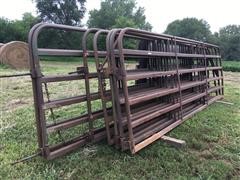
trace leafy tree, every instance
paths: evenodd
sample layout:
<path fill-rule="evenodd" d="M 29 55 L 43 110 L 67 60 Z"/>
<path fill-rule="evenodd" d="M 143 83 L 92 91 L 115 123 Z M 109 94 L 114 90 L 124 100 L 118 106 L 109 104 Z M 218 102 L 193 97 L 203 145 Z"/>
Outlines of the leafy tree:
<path fill-rule="evenodd" d="M 19 40 L 23 41 L 27 41 L 28 34 L 32 26 L 33 26 L 41 21 L 39 17 L 35 17 L 30 13 L 24 13 L 22 19 L 23 20 L 17 20 L 13 22 L 13 24 L 15 28 L 15 30 L 21 34 L 21 38 Z"/>
<path fill-rule="evenodd" d="M 197 18 L 185 18 L 181 20 L 176 20 L 169 24 L 165 32 L 167 34 L 169 34 L 182 37 L 193 39 L 201 41 L 211 41 L 211 36 L 210 25 L 205 21 L 201 19 L 202 20 L 198 20 Z"/>
<path fill-rule="evenodd" d="M 27 41 L 28 33 L 32 26 L 40 21 L 41 20 L 37 17 L 32 16 L 32 14 L 30 13 L 24 13 L 23 16 L 22 20 L 11 21 L 7 19 L 3 18 L 0 18 L 0 42 L 6 43 L 10 41 L 17 41 L 15 40 L 22 41 Z"/>
<path fill-rule="evenodd" d="M 240 25 L 228 25 L 228 26 L 221 28 L 219 32 L 219 44 L 221 48 L 224 59 L 229 60 L 240 60 Z"/>
<path fill-rule="evenodd" d="M 149 24 L 151 23 L 146 22 L 146 16 L 144 15 L 144 11 L 145 11 L 143 7 L 137 7 L 136 5 L 136 1 L 134 0 L 106 0 L 101 2 L 101 6 L 99 10 L 94 9 L 89 12 L 90 16 L 88 21 L 87 23 L 89 27 L 96 27 L 106 29 L 121 27 L 132 27 L 147 30 L 151 30 L 152 28 L 153 27 Z"/>
<path fill-rule="evenodd" d="M 81 20 L 84 16 L 84 14 L 86 10 L 85 5 L 86 0 L 35 0 L 36 2 L 36 6 L 39 12 L 41 19 L 45 22 L 51 22 L 59 24 L 74 25 L 78 25 L 78 27 L 81 23 Z"/>
<path fill-rule="evenodd" d="M 6 43 L 10 41 L 21 39 L 21 34 L 16 30 L 14 25 L 13 22 L 14 21 L 11 21 L 5 18 L 0 18 L 0 43 Z"/>

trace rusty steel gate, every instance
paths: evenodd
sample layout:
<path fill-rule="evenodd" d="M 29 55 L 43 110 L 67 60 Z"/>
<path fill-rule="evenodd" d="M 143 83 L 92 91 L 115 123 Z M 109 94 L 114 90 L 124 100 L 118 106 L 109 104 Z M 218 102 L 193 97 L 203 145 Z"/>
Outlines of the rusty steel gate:
<path fill-rule="evenodd" d="M 93 28 L 87 29 L 63 25 L 49 24 L 37 24 L 30 30 L 29 39 L 31 72 L 33 88 L 39 148 L 43 157 L 51 159 L 61 156 L 81 146 L 106 139 L 109 145 L 114 145 L 117 149 L 128 150 L 135 153 L 160 138 L 192 116 L 217 100 L 223 98 L 223 75 L 220 52 L 218 46 L 184 38 L 144 31 L 130 28 L 106 30 Z M 81 36 L 81 48 L 75 49 L 53 49 L 38 47 L 39 35 L 47 29 L 51 29 L 52 31 L 75 32 Z M 40 58 L 45 56 L 70 57 L 79 58 L 79 66 L 73 71 L 67 74 L 60 72 L 54 75 L 46 75 L 40 64 Z M 61 86 L 61 82 L 68 83 L 68 88 L 81 84 L 80 88 L 84 93 L 62 98 L 52 98 L 49 86 L 53 83 L 58 83 L 56 89 Z M 61 114 L 56 116 L 56 111 L 66 106 L 80 112 L 78 116 L 69 118 L 61 118 L 66 110 Z M 81 107 L 86 107 L 85 112 L 81 112 Z M 69 131 L 71 136 L 62 136 Z M 56 135 L 51 138 L 52 132 Z M 83 105 L 75 107 L 78 103 Z M 93 83 L 98 86 L 93 88 Z M 66 90 L 65 95 L 70 94 Z"/>

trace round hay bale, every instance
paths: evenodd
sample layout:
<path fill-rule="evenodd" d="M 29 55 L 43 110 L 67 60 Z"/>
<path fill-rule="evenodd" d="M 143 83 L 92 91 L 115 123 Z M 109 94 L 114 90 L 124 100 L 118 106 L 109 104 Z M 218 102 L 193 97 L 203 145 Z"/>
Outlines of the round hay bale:
<path fill-rule="evenodd" d="M 3 45 L 0 49 L 0 63 L 8 65 L 13 68 L 16 69 L 29 69 L 29 53 L 28 44 L 24 42 L 18 41 L 13 41 Z"/>

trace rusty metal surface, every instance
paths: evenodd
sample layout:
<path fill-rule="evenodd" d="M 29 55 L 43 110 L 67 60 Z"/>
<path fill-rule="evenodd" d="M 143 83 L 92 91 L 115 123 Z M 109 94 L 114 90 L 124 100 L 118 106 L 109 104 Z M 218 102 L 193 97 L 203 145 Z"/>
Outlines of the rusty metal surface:
<path fill-rule="evenodd" d="M 130 150 L 133 154 L 160 138 L 192 116 L 217 100 L 223 98 L 223 74 L 221 58 L 219 48 L 214 45 L 184 38 L 144 31 L 131 28 L 106 30 L 94 28 L 85 30 L 81 28 L 54 24 L 38 24 L 33 27 L 29 34 L 29 41 L 31 73 L 33 88 L 36 120 L 39 148 L 43 157 L 50 159 L 58 157 L 89 143 L 107 139 L 109 145 L 114 145 L 117 149 Z M 78 32 L 82 39 L 81 45 L 82 49 L 56 49 L 38 48 L 38 35 L 44 32 L 43 29 L 48 29 Z M 76 71 L 59 75 L 44 75 L 41 69 L 39 61 L 40 56 L 77 57 L 82 58 L 82 66 L 76 67 Z M 48 92 L 48 84 L 59 82 L 70 82 L 79 80 L 84 81 L 84 88 L 85 94 L 68 98 L 52 99 Z M 54 111 L 60 107 L 86 102 L 87 112 L 76 117 L 48 124 L 46 118 L 46 111 L 50 110 L 54 118 Z M 75 133 L 76 137 L 57 144 L 49 144 L 49 134 L 57 132 L 61 139 L 61 133 L 82 124 L 86 124 L 85 132 Z M 90 79 L 96 80 L 99 90 L 95 93 L 91 88 Z M 89 58 L 94 58 L 95 72 L 89 72 Z M 101 103 L 101 109 L 96 111 L 94 103 L 98 99 Z M 96 120 L 104 124 L 96 129 L 93 125 Z M 45 86 L 45 93 L 42 91 Z M 101 43 L 105 43 L 103 48 Z"/>
<path fill-rule="evenodd" d="M 114 74 L 118 73 L 116 81 L 115 79 L 116 88 L 123 91 L 122 97 L 115 93 L 115 99 L 120 99 L 125 108 L 118 112 L 124 118 L 116 119 L 120 125 L 124 122 L 126 130 L 125 134 L 119 137 L 119 141 L 124 140 L 123 144 L 127 144 L 132 153 L 135 153 L 168 132 L 181 123 L 188 117 L 204 107 L 214 100 L 222 97 L 223 93 L 223 84 L 221 62 L 219 50 L 216 46 L 204 43 L 172 36 L 157 34 L 129 28 L 126 28 L 119 31 L 115 36 L 116 41 L 112 41 L 110 46 L 113 50 L 115 57 L 111 57 L 112 64 L 114 64 L 118 67 L 111 67 L 115 70 Z M 133 40 L 138 40 L 142 41 L 142 49 L 137 49 L 124 47 L 124 42 L 130 35 L 134 35 Z M 132 93 L 127 82 L 131 80 L 139 80 L 139 84 L 144 84 L 148 87 L 142 88 L 137 92 Z M 139 65 L 134 72 L 126 70 L 126 64 L 134 59 Z M 135 109 L 134 104 L 142 103 L 142 109 L 139 110 Z M 187 110 L 183 110 L 192 105 L 197 107 L 195 111 Z M 212 98 L 213 92 L 216 97 Z M 165 116 L 169 116 L 167 121 Z M 213 80 L 213 84 L 209 83 Z M 149 125 L 145 126 L 146 122 Z M 126 147 L 121 148 L 126 150 Z"/>
<path fill-rule="evenodd" d="M 35 109 L 39 148 L 42 156 L 48 159 L 52 159 L 67 153 L 75 149 L 88 143 L 103 140 L 106 136 L 105 128 L 98 128 L 100 129 L 93 128 L 93 122 L 104 117 L 101 110 L 95 111 L 93 113 L 91 106 L 91 101 L 100 99 L 99 93 L 90 93 L 90 88 L 89 79 L 96 79 L 99 75 L 96 73 L 90 73 L 88 69 L 86 39 L 90 31 L 80 28 L 62 25 L 46 24 L 38 24 L 32 28 L 29 34 L 29 43 L 31 59 L 31 72 L 33 87 Z M 38 48 L 38 36 L 44 29 L 52 29 L 79 32 L 83 36 L 82 49 L 80 54 L 76 54 L 76 50 L 68 50 L 62 51 L 62 50 Z M 42 56 L 61 56 L 68 57 L 72 56 L 83 57 L 84 62 L 83 67 L 77 68 L 77 72 L 69 72 L 69 74 L 59 75 L 44 75 L 41 69 L 39 61 L 40 54 Z M 57 99 L 45 101 L 44 98 L 43 86 L 47 84 L 64 81 L 66 82 L 76 80 L 83 80 L 85 83 L 85 89 L 86 93 L 84 95 L 69 97 L 71 98 Z M 50 109 L 51 113 L 55 109 L 74 104 L 81 103 L 86 101 L 88 109 L 87 113 L 79 116 L 74 118 L 66 119 L 50 124 L 47 124 L 46 115 L 46 110 Z M 80 124 L 88 124 L 87 130 L 81 134 L 76 134 L 76 137 L 71 139 L 65 140 L 61 143 L 57 144 L 48 144 L 49 137 L 48 139 L 49 134 L 56 131 L 60 134 L 63 130 L 65 131 Z M 111 112 L 111 108 L 106 111 Z M 80 69 L 84 71 L 79 72 Z M 107 130 L 111 132 L 111 129 Z"/>

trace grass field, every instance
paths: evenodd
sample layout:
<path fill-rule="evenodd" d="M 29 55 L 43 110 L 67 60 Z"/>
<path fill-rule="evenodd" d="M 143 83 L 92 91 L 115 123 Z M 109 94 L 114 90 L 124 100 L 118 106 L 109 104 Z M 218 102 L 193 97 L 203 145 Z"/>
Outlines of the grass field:
<path fill-rule="evenodd" d="M 223 61 L 223 67 L 224 71 L 225 71 L 240 72 L 240 61 Z"/>
<path fill-rule="evenodd" d="M 22 157 L 27 156 L 35 152 L 37 148 L 35 123 L 32 96 L 31 81 L 29 77 L 8 79 L 0 80 L 1 93 L 0 100 L 1 117 L 0 126 L 0 179 L 240 179 L 240 73 L 225 72 L 225 101 L 234 103 L 234 105 L 229 105 L 218 103 L 212 105 L 169 133 L 170 136 L 187 141 L 187 147 L 180 149 L 174 148 L 160 141 L 154 143 L 133 156 L 128 152 L 121 152 L 103 142 L 80 148 L 76 151 L 66 156 L 51 161 L 47 161 L 40 157 L 37 157 L 24 163 L 20 163 L 13 166 L 9 164 Z M 51 74 L 52 72 L 63 73 L 74 71 L 78 62 L 65 63 L 67 62 L 53 62 L 48 61 L 43 63 L 44 71 Z M 0 66 L 0 75 L 5 74 L 18 73 L 5 67 Z M 80 86 L 75 83 L 70 90 L 75 94 Z M 54 87 L 52 87 L 53 95 L 58 96 L 62 95 L 54 91 Z M 96 84 L 93 88 L 97 88 Z M 61 93 L 67 92 L 63 90 Z"/>

